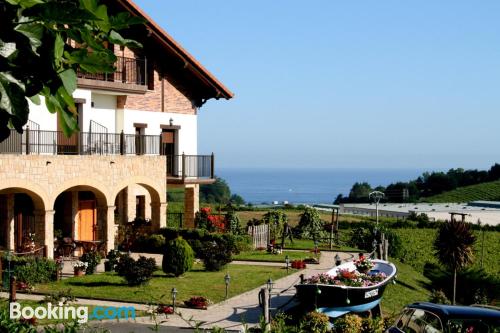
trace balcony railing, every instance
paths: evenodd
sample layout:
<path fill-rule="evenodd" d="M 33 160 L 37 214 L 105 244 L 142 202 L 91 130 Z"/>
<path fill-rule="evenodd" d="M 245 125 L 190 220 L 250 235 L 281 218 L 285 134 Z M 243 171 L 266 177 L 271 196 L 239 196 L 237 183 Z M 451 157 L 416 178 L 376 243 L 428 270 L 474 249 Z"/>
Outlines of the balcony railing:
<path fill-rule="evenodd" d="M 0 154 L 78 155 L 165 155 L 165 149 L 161 135 L 139 135 L 119 133 L 104 133 L 78 132 L 67 138 L 61 131 L 31 130 L 29 127 L 21 134 L 12 129 L 10 136 L 0 144 Z M 167 178 L 174 183 L 179 183 L 201 178 L 209 180 L 214 180 L 214 155 L 166 155 Z"/>
<path fill-rule="evenodd" d="M 147 83 L 147 73 L 146 69 L 147 63 L 145 59 L 130 58 L 118 56 L 117 62 L 115 63 L 116 71 L 113 73 L 97 73 L 93 74 L 78 70 L 77 73 L 78 78 L 100 81 L 109 83 L 112 82 L 145 86 Z"/>

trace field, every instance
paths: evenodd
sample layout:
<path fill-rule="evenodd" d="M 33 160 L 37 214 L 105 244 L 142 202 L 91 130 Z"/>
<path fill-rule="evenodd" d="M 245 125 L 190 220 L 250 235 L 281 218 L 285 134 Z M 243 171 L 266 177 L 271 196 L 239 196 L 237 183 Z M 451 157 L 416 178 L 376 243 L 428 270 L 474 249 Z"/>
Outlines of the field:
<path fill-rule="evenodd" d="M 495 182 L 490 182 L 474 185 L 458 188 L 454 190 L 437 195 L 421 199 L 421 201 L 426 202 L 438 203 L 461 202 L 466 202 L 478 200 L 484 200 L 495 201 L 500 200 L 500 181 L 493 181 Z"/>
<path fill-rule="evenodd" d="M 307 251 L 284 251 L 280 254 L 276 254 L 268 253 L 265 249 L 260 251 L 244 251 L 237 255 L 233 255 L 233 260 L 258 261 L 272 262 L 276 262 L 285 263 L 285 257 L 288 256 L 290 261 L 297 260 L 302 260 L 308 258 L 314 257 L 314 253 Z"/>
<path fill-rule="evenodd" d="M 432 244 L 436 236 L 437 229 L 393 229 L 394 232 L 400 236 L 403 244 L 404 253 L 402 261 L 410 265 L 422 273 L 425 262 L 430 262 L 437 263 L 437 259 L 433 253 Z M 484 244 L 483 267 L 488 273 L 500 275 L 500 232 L 488 231 L 484 233 Z M 475 259 L 473 267 L 481 267 L 481 255 L 483 246 L 482 235 L 481 231 L 474 231 L 476 238 L 476 242 L 474 246 L 474 251 Z"/>

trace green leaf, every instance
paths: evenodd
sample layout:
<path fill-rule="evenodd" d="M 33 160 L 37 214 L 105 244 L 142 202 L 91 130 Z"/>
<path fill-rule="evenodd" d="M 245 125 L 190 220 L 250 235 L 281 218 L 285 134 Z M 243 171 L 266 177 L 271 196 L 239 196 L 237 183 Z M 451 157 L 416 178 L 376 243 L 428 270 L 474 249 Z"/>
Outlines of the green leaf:
<path fill-rule="evenodd" d="M 38 55 L 37 50 L 42 44 L 42 39 L 45 29 L 42 24 L 34 23 L 23 23 L 16 26 L 14 30 L 15 30 L 24 35 L 29 39 L 31 47 L 34 53 Z"/>
<path fill-rule="evenodd" d="M 4 43 L 4 42 L 0 40 L 0 56 L 7 58 L 14 54 L 16 51 L 16 44 L 14 43 Z"/>
<path fill-rule="evenodd" d="M 64 87 L 69 94 L 71 94 L 76 90 L 77 86 L 77 76 L 74 70 L 72 69 L 67 69 L 59 74 L 59 76 L 64 86 Z"/>
<path fill-rule="evenodd" d="M 34 103 L 35 105 L 39 105 L 41 104 L 41 100 L 39 95 L 35 95 L 28 98 L 32 101 L 30 102 Z"/>
<path fill-rule="evenodd" d="M 64 110 L 60 110 L 58 113 L 59 118 L 60 122 L 59 123 L 63 132 L 65 136 L 69 137 L 73 133 L 79 129 L 77 120 L 76 115 L 75 115 Z"/>
<path fill-rule="evenodd" d="M 81 69 L 89 73 L 110 73 L 115 70 L 114 65 L 117 59 L 113 52 L 109 50 L 107 50 L 100 52 L 87 53 L 87 50 L 78 50 L 70 53 L 66 52 L 65 55 L 69 62 L 73 64 L 79 64 Z"/>
<path fill-rule="evenodd" d="M 134 40 L 128 39 L 123 38 L 119 33 L 113 30 L 112 30 L 109 35 L 109 41 L 114 44 L 130 47 L 128 48 L 142 48 L 142 44 Z"/>
<path fill-rule="evenodd" d="M 62 109 L 67 110 L 72 113 L 74 114 L 78 113 L 75 106 L 73 97 L 69 94 L 63 86 L 62 86 L 58 88 L 56 99 L 57 97 L 61 106 L 66 105 L 64 106 L 67 106 Z"/>
<path fill-rule="evenodd" d="M 29 8 L 34 6 L 38 4 L 42 4 L 45 2 L 42 0 L 5 0 L 9 3 L 13 5 L 18 5 L 22 7 L 23 8 Z"/>
<path fill-rule="evenodd" d="M 56 36 L 54 48 L 54 57 L 57 62 L 60 63 L 61 60 L 64 52 L 64 47 L 65 43 L 63 39 L 60 34 L 57 34 Z"/>
<path fill-rule="evenodd" d="M 24 89 L 22 85 L 17 84 L 17 80 L 13 79 L 13 77 L 5 73 L 0 73 L 0 109 L 1 109 L 7 112 L 12 116 L 11 120 L 16 129 L 19 130 L 23 124 L 27 122 L 29 111 L 29 106 L 25 94 Z"/>

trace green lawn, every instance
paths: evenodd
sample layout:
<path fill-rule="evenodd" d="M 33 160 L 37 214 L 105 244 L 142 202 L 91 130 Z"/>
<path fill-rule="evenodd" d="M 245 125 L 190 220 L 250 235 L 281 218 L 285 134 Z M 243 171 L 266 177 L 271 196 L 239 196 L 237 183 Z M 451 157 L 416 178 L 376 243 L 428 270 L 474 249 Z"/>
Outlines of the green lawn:
<path fill-rule="evenodd" d="M 426 289 L 426 284 L 430 283 L 429 280 L 411 266 L 391 259 L 391 261 L 397 266 L 397 277 L 395 285 L 391 284 L 387 286 L 381 303 L 384 314 L 390 317 L 399 313 L 405 305 L 420 301 L 429 301 L 430 291 Z"/>
<path fill-rule="evenodd" d="M 207 272 L 203 270 L 202 265 L 198 264 L 191 271 L 178 278 L 165 275 L 162 271 L 157 271 L 148 285 L 135 287 L 126 286 L 122 278 L 113 273 L 106 273 L 66 279 L 56 282 L 36 286 L 36 292 L 49 293 L 64 290 L 71 289 L 72 294 L 78 297 L 147 303 L 152 302 L 160 302 L 171 303 L 171 290 L 174 286 L 178 290 L 177 299 L 179 304 L 193 296 L 206 296 L 215 303 L 222 301 L 225 295 L 224 275 L 228 272 L 231 278 L 229 290 L 230 297 L 252 289 L 264 284 L 271 277 L 274 281 L 286 275 L 286 270 L 279 267 L 240 265 L 228 265 L 226 270 L 218 272 Z"/>
<path fill-rule="evenodd" d="M 426 202 L 442 203 L 455 202 L 468 202 L 478 200 L 488 200 L 493 201 L 500 200 L 500 181 L 496 181 L 492 182 L 488 182 L 469 186 L 461 187 L 451 191 L 446 192 L 433 196 L 421 199 L 421 201 Z"/>
<path fill-rule="evenodd" d="M 292 244 L 288 239 L 285 243 L 285 249 L 311 250 L 315 249 L 314 248 L 314 241 L 307 239 L 294 239 Z M 360 251 L 360 250 L 352 247 L 346 246 L 341 246 L 339 247 L 334 245 L 332 251 Z M 318 243 L 318 248 L 321 250 L 330 250 L 329 243 L 325 242 Z M 342 236 L 341 239 L 342 241 Z"/>
<path fill-rule="evenodd" d="M 280 254 L 275 254 L 269 253 L 265 250 L 257 251 L 244 251 L 237 255 L 233 256 L 234 260 L 262 261 L 271 262 L 278 262 L 285 263 L 285 258 L 288 254 L 290 261 L 297 260 L 302 260 L 309 257 L 314 257 L 314 253 L 307 251 L 284 251 Z"/>

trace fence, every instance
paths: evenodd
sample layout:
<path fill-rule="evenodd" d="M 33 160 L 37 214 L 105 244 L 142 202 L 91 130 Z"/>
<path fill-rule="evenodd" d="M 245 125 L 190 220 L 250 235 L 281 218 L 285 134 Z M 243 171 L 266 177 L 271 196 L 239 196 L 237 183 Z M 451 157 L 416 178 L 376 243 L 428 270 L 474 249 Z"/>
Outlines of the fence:
<path fill-rule="evenodd" d="M 249 226 L 247 230 L 248 234 L 252 237 L 252 243 L 254 248 L 266 248 L 270 241 L 269 238 L 269 225 L 267 224 L 260 224 L 262 225 L 253 226 Z"/>

